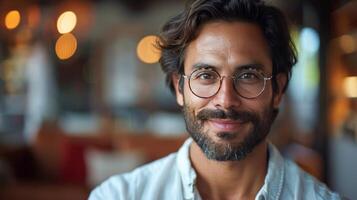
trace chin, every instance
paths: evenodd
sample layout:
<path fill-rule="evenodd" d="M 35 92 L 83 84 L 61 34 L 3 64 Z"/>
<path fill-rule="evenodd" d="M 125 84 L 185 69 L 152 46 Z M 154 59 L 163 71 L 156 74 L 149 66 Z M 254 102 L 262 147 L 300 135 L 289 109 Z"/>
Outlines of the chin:
<path fill-rule="evenodd" d="M 221 131 L 223 130 L 217 131 L 213 131 L 210 133 L 208 133 L 208 137 L 210 137 L 212 141 L 216 141 L 218 143 L 228 143 L 232 145 L 236 144 L 236 145 L 241 143 L 245 141 L 244 140 L 252 131 L 248 128 L 243 128 L 245 129 L 236 130 L 232 130 L 226 131 L 228 130 Z"/>
<path fill-rule="evenodd" d="M 257 132 L 253 132 L 245 131 L 244 132 L 240 131 L 241 132 L 211 132 L 204 134 L 195 134 L 191 135 L 208 159 L 212 160 L 221 161 L 239 161 L 244 159 L 258 146 L 264 141 L 265 141 L 265 137 L 262 135 L 257 135 L 256 136 Z"/>

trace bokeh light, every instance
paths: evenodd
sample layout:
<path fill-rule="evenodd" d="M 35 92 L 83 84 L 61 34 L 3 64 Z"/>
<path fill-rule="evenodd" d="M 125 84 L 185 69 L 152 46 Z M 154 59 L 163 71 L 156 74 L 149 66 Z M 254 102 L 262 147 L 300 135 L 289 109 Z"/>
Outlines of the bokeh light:
<path fill-rule="evenodd" d="M 306 27 L 304 27 L 301 32 L 301 37 L 300 35 L 301 41 L 301 46 L 303 51 L 306 51 L 310 53 L 315 53 L 319 50 L 320 42 L 319 36 L 317 32 L 317 31 L 312 28 Z"/>
<path fill-rule="evenodd" d="M 56 42 L 55 49 L 56 54 L 59 59 L 63 60 L 68 59 L 73 56 L 76 51 L 77 47 L 77 41 L 76 37 L 72 34 L 71 33 L 67 33 L 62 35 L 61 35 Z"/>
<path fill-rule="evenodd" d="M 158 41 L 158 37 L 154 35 L 148 35 L 150 36 L 145 36 L 145 37 L 141 39 L 137 46 L 137 55 L 140 60 L 145 63 L 151 64 L 155 63 L 159 61 L 161 55 L 159 51 L 155 46 L 156 46 L 156 42 Z"/>
<path fill-rule="evenodd" d="M 354 36 L 348 35 L 344 35 L 340 37 L 339 43 L 341 48 L 343 52 L 348 54 L 354 52 L 356 50 L 355 41 L 353 37 Z"/>
<path fill-rule="evenodd" d="M 16 10 L 13 10 L 8 12 L 5 18 L 5 24 L 6 28 L 11 29 L 13 29 L 17 27 L 20 23 L 21 18 L 20 13 L 20 12 Z"/>
<path fill-rule="evenodd" d="M 350 98 L 357 98 L 357 76 L 352 76 L 344 78 L 343 84 L 345 95 Z"/>
<path fill-rule="evenodd" d="M 77 17 L 75 13 L 71 11 L 67 11 L 63 13 L 59 16 L 59 17 L 57 21 L 57 28 L 59 33 L 63 34 L 71 32 L 75 27 L 77 23 Z"/>

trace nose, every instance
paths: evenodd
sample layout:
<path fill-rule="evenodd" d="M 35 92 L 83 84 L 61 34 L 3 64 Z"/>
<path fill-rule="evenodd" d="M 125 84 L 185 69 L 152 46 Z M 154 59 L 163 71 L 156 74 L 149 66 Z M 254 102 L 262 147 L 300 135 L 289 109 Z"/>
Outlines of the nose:
<path fill-rule="evenodd" d="M 215 107 L 223 109 L 234 108 L 236 108 L 240 106 L 241 102 L 241 98 L 237 93 L 235 90 L 232 78 L 228 77 L 222 77 L 221 84 L 221 86 L 217 94 L 213 97 L 212 101 L 215 106 Z"/>

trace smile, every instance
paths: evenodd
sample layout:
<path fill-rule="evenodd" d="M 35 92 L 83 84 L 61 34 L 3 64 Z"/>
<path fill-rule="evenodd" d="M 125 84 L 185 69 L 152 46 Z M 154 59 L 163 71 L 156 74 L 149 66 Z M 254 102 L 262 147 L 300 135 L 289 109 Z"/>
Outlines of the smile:
<path fill-rule="evenodd" d="M 241 127 L 242 127 L 243 124 L 245 124 L 245 122 L 239 120 L 223 119 L 211 119 L 207 121 L 213 128 L 219 131 L 229 132 L 234 131 L 235 131 Z"/>

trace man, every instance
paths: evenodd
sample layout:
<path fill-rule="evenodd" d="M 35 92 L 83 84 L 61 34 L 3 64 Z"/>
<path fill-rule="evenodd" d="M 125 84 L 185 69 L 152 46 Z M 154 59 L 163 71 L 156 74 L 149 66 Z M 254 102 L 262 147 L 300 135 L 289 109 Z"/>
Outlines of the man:
<path fill-rule="evenodd" d="M 309 199 L 341 199 L 338 195 L 301 170 L 292 162 L 284 160 L 274 146 L 267 141 L 266 137 L 277 114 L 279 105 L 290 78 L 292 66 L 296 63 L 295 52 L 283 14 L 275 8 L 257 0 L 197 0 L 178 15 L 170 20 L 164 25 L 159 44 L 162 52 L 161 65 L 167 76 L 167 82 L 176 96 L 178 104 L 182 106 L 187 129 L 192 139 L 188 139 L 178 152 L 125 174 L 114 176 L 95 189 L 90 196 L 90 200 L 133 199 L 254 199 L 258 200 L 277 199 Z"/>

